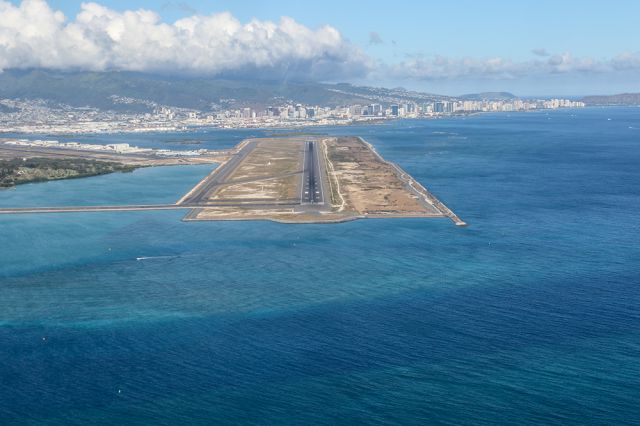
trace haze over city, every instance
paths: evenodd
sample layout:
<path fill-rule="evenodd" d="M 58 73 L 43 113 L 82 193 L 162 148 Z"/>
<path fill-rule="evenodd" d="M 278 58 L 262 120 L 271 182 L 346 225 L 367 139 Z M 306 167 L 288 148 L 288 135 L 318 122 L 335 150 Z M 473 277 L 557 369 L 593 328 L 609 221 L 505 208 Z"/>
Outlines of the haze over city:
<path fill-rule="evenodd" d="M 126 70 L 188 75 L 225 76 L 297 81 L 350 82 L 358 84 L 405 88 L 451 95 L 487 91 L 509 91 L 522 96 L 573 96 L 640 91 L 636 75 L 640 69 L 640 30 L 636 19 L 640 14 L 640 2 L 621 1 L 610 4 L 594 1 L 529 1 L 516 3 L 463 1 L 452 4 L 441 2 L 303 2 L 285 1 L 277 4 L 255 1 L 178 2 L 114 1 L 91 2 L 42 0 L 4 1 L 0 3 L 0 69 L 46 68 L 60 70 Z"/>

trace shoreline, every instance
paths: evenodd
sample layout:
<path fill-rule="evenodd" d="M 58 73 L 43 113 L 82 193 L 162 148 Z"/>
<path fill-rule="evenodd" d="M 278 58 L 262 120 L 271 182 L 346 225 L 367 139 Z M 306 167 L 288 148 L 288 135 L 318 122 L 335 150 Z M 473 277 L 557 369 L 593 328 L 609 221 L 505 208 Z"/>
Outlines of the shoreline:
<path fill-rule="evenodd" d="M 410 187 L 415 192 L 423 196 L 425 201 L 431 205 L 445 216 L 452 220 L 456 226 L 467 226 L 467 223 L 461 219 L 450 209 L 419 182 L 413 178 L 410 174 L 405 171 L 396 163 L 386 160 L 380 155 L 372 144 L 368 142 L 362 137 L 358 137 L 363 143 L 367 145 L 372 152 L 377 156 L 379 160 L 393 167 L 398 174 L 398 177 Z M 413 185 L 419 186 L 416 189 Z"/>
<path fill-rule="evenodd" d="M 182 221 L 265 220 L 282 223 L 338 223 L 361 219 L 449 217 L 458 227 L 467 225 L 458 216 L 395 163 L 385 160 L 372 145 L 359 136 L 326 137 L 314 137 L 262 138 L 245 138 L 217 161 L 218 165 L 173 204 L 152 205 L 78 206 L 15 208 L 0 208 L 0 214 L 15 214 L 190 209 Z M 95 163 L 95 159 L 83 158 L 79 161 Z M 325 185 L 330 192 L 325 194 Z M 154 163 L 146 166 L 162 165 Z"/>
<path fill-rule="evenodd" d="M 184 124 L 155 127 L 138 127 L 101 130 L 63 128 L 59 130 L 44 128 L 19 129 L 21 127 L 11 128 L 3 127 L 0 131 L 0 136 L 13 134 L 26 136 L 31 135 L 73 136 L 90 135 L 140 134 L 161 133 L 194 133 L 200 131 L 249 130 L 294 131 L 298 129 L 312 128 L 372 125 L 383 125 L 387 123 L 406 120 L 430 120 L 451 119 L 481 116 L 487 114 L 505 114 L 538 113 L 553 111 L 583 110 L 589 108 L 619 107 L 614 105 L 610 106 L 594 106 L 574 108 L 540 109 L 517 111 L 477 111 L 455 114 L 409 117 L 383 117 L 367 120 L 358 120 L 327 122 L 319 122 L 307 121 L 269 124 L 262 122 L 250 123 L 242 125 Z M 109 122 L 99 122 L 95 125 L 105 125 Z"/>
<path fill-rule="evenodd" d="M 10 189 L 20 185 L 65 180 L 77 179 L 100 176 L 115 173 L 130 173 L 139 168 L 147 166 L 141 165 L 134 165 L 110 161 L 76 158 L 67 158 L 63 159 L 40 157 L 33 157 L 28 159 L 0 159 L 0 168 L 7 171 L 7 176 L 0 175 L 0 189 Z M 97 169 L 90 171 L 77 169 L 92 167 Z M 10 184 L 4 184 L 5 179 Z"/>

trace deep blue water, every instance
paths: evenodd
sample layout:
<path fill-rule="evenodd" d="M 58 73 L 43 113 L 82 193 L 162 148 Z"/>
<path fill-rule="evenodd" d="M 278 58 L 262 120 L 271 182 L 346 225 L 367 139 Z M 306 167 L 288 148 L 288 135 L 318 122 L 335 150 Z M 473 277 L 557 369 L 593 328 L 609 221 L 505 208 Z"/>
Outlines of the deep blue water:
<path fill-rule="evenodd" d="M 397 162 L 444 201 L 471 226 L 462 229 L 443 219 L 368 220 L 334 225 L 287 225 L 264 222 L 183 223 L 183 211 L 0 216 L 0 423 L 5 424 L 412 424 L 640 424 L 640 108 L 609 108 L 536 113 L 483 115 L 461 119 L 398 122 L 383 125 L 314 129 L 321 132 L 363 135 L 387 158 Z M 26 186 L 0 193 L 0 205 L 131 201 L 144 192 L 147 202 L 173 201 L 208 172 L 206 166 L 145 169 L 132 173 Z M 199 139 L 204 147 L 231 146 L 244 137 L 270 131 L 203 131 L 192 135 L 137 135 L 133 145 L 174 146 L 177 137 Z M 125 135 L 85 137 L 98 142 L 128 140 Z"/>

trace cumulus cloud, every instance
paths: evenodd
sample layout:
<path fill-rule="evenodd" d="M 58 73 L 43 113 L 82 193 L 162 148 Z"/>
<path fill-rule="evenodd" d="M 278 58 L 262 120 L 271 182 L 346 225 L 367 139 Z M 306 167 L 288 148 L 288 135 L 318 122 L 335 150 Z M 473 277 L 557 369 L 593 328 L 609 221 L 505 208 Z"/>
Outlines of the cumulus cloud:
<path fill-rule="evenodd" d="M 23 0 L 19 5 L 0 0 L 0 69 L 23 68 L 45 68 L 67 70 L 119 70 L 213 75 L 239 75 L 247 77 L 287 78 L 321 80 L 340 80 L 367 77 L 384 80 L 409 78 L 417 80 L 512 79 L 563 74 L 567 75 L 597 73 L 632 73 L 640 71 L 640 52 L 625 52 L 608 59 L 577 57 L 569 53 L 553 54 L 542 48 L 533 49 L 534 59 L 519 61 L 497 56 L 488 58 L 432 56 L 414 56 L 397 63 L 375 62 L 342 36 L 338 30 L 330 26 L 311 29 L 285 16 L 277 22 L 256 20 L 242 23 L 229 13 L 195 14 L 172 23 L 164 23 L 156 12 L 141 9 L 119 12 L 97 3 L 83 3 L 77 16 L 70 19 L 54 9 L 44 0 Z M 370 32 L 369 44 L 379 44 L 384 42 L 378 33 Z M 181 7 L 181 3 L 167 2 L 166 7 Z"/>
<path fill-rule="evenodd" d="M 292 76 L 319 79 L 340 78 L 365 75 L 371 65 L 370 59 L 342 37 L 338 30 L 330 26 L 313 29 L 304 26 L 285 16 L 278 22 L 254 20 L 243 24 L 229 13 L 190 16 L 172 23 L 164 23 L 155 12 L 147 10 L 115 11 L 97 3 L 83 3 L 80 12 L 73 20 L 69 20 L 59 11 L 53 10 L 45 0 L 23 0 L 19 6 L 0 0 L 0 69 L 25 68 L 77 69 L 98 71 L 113 70 L 179 72 L 204 74 L 263 73 L 267 76 L 282 72 Z"/>
<path fill-rule="evenodd" d="M 640 70 L 640 52 L 625 52 L 614 57 L 611 62 L 612 67 L 616 70 L 621 71 L 625 71 L 629 70 L 632 71 L 636 70 Z"/>
<path fill-rule="evenodd" d="M 610 59 L 597 59 L 586 57 L 575 57 L 571 53 L 549 54 L 547 58 L 527 61 L 516 61 L 502 57 L 482 58 L 452 58 L 438 55 L 431 57 L 412 57 L 398 64 L 387 66 L 385 72 L 397 78 L 407 78 L 419 80 L 458 79 L 511 79 L 562 74 L 582 74 L 609 73 L 621 71 L 640 71 L 640 52 L 627 52 Z"/>

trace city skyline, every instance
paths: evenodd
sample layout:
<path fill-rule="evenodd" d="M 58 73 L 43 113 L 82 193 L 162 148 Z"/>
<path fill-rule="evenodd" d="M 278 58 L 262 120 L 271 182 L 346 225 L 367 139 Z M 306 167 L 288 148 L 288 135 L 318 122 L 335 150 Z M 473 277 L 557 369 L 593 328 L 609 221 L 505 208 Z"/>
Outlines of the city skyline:
<path fill-rule="evenodd" d="M 74 1 L 14 0 L 0 2 L 0 69 L 39 67 L 56 69 L 156 71 L 195 74 L 338 82 L 395 87 L 452 95 L 483 91 L 510 91 L 522 96 L 572 96 L 640 91 L 637 80 L 640 69 L 640 49 L 634 41 L 640 38 L 640 31 L 632 18 L 640 13 L 640 5 L 632 2 L 618 2 L 612 6 L 599 2 L 529 3 L 514 5 L 492 2 L 479 5 L 469 2 L 453 6 L 440 4 L 388 4 L 375 2 L 340 4 L 331 0 L 320 3 L 301 4 L 285 1 L 266 6 L 257 2 L 236 2 L 222 1 L 209 5 L 188 1 L 159 4 L 144 0 L 129 2 L 110 0 L 93 3 Z"/>
<path fill-rule="evenodd" d="M 250 103 L 242 102 L 226 106 L 216 105 L 205 110 L 158 103 L 153 100 L 111 95 L 112 106 L 144 106 L 145 112 L 129 110 L 119 111 L 85 106 L 77 108 L 63 104 L 55 104 L 42 99 L 27 100 L 21 99 L 0 99 L 0 108 L 10 111 L 0 115 L 0 126 L 4 133 L 33 133 L 66 134 L 128 132 L 187 132 L 199 128 L 300 128 L 314 126 L 336 126 L 377 122 L 400 119 L 433 119 L 491 112 L 516 112 L 550 110 L 561 108 L 582 108 L 586 106 L 586 102 L 567 99 L 469 99 L 449 98 L 431 99 L 427 96 L 409 92 L 384 93 L 361 100 L 366 102 L 351 102 L 332 106 L 274 98 L 268 107 L 262 108 Z M 336 94 L 341 90 L 333 89 Z"/>

